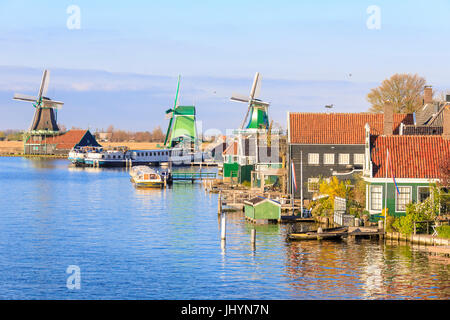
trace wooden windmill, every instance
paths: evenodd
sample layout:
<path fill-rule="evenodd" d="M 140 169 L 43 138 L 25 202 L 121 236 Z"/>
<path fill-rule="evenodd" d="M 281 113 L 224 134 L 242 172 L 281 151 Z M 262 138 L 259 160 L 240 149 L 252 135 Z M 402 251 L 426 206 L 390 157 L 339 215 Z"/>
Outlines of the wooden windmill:
<path fill-rule="evenodd" d="M 61 134 L 57 122 L 57 110 L 61 108 L 64 103 L 59 101 L 55 101 L 47 97 L 46 95 L 49 83 L 50 72 L 48 70 L 44 70 L 40 87 L 37 96 L 30 96 L 28 95 L 15 93 L 13 99 L 21 101 L 31 102 L 35 109 L 33 119 L 30 127 L 28 131 L 28 137 L 24 143 L 24 150 L 25 154 L 45 154 L 50 152 L 51 146 L 46 145 L 46 137 Z"/>
<path fill-rule="evenodd" d="M 48 89 L 50 72 L 48 70 L 44 70 L 40 87 L 36 97 L 22 94 L 15 93 L 13 99 L 21 101 L 31 102 L 35 108 L 35 112 L 29 131 L 32 134 L 51 135 L 59 132 L 55 110 L 59 109 L 63 106 L 63 102 L 51 100 L 50 98 L 46 97 L 47 89 Z"/>

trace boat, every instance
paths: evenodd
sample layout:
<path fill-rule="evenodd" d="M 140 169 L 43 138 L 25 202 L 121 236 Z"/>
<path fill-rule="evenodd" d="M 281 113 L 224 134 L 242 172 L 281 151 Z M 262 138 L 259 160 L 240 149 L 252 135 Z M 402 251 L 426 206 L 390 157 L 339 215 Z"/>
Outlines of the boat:
<path fill-rule="evenodd" d="M 167 175 L 164 175 L 151 168 L 147 166 L 137 166 L 130 169 L 131 182 L 135 184 L 136 187 L 158 187 L 160 188 L 164 186 L 165 180 L 167 183 Z"/>
<path fill-rule="evenodd" d="M 320 230 L 300 232 L 295 232 L 288 234 L 288 240 L 318 240 L 335 239 L 339 239 L 347 235 L 348 231 L 348 227 L 338 227 L 334 228 L 330 228 L 322 229 L 322 232 L 319 232 Z"/>
<path fill-rule="evenodd" d="M 85 160 L 89 153 L 93 152 L 91 153 L 101 152 L 103 148 L 101 147 L 83 146 L 85 147 L 76 147 L 71 150 L 68 155 L 68 160 L 72 162 L 73 164 L 77 166 L 81 166 L 85 165 Z"/>
<path fill-rule="evenodd" d="M 113 149 L 103 150 L 96 152 L 92 152 L 86 155 L 84 162 L 87 166 L 102 167 L 121 167 L 145 165 L 152 165 L 169 164 L 173 166 L 178 166 L 189 165 L 193 162 L 194 158 L 193 154 L 185 152 L 183 149 L 164 149 L 142 150 L 130 150 L 125 147 L 117 147 Z"/>

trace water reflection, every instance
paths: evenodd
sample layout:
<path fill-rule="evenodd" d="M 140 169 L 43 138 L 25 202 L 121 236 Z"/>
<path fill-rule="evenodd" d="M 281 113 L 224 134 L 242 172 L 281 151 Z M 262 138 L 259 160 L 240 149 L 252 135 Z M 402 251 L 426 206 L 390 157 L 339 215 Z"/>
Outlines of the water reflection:
<path fill-rule="evenodd" d="M 72 168 L 66 160 L 53 160 L 35 165 L 26 158 L 2 158 L 0 168 L 0 206 L 2 210 L 0 217 L 0 294 L 1 298 L 48 298 L 63 299 L 67 297 L 64 274 L 68 265 L 76 264 L 86 271 L 82 289 L 70 297 L 85 299 L 143 299 L 388 299 L 448 299 L 450 295 L 448 283 L 449 265 L 431 256 L 422 248 L 403 243 L 362 240 L 351 242 L 314 241 L 286 242 L 286 236 L 290 229 L 290 224 L 274 224 L 260 225 L 246 222 L 243 212 L 226 212 L 227 223 L 226 242 L 220 240 L 220 217 L 217 213 L 217 195 L 205 193 L 200 183 L 178 183 L 167 189 L 140 189 L 133 186 L 125 169 Z M 297 223 L 294 228 L 304 231 L 316 228 L 314 224 Z M 256 229 L 256 244 L 251 242 L 251 232 Z"/>

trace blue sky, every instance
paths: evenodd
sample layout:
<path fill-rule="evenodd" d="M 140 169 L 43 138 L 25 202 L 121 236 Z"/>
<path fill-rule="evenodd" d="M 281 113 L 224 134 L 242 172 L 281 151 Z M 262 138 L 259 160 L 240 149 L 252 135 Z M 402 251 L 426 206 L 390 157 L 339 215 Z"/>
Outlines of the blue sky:
<path fill-rule="evenodd" d="M 25 93 L 34 93 L 37 89 L 43 68 L 49 68 L 52 72 L 49 94 L 66 103 L 58 118 L 67 126 L 101 128 L 111 124 L 124 129 L 148 130 L 157 125 L 166 126 L 162 112 L 173 103 L 177 75 L 182 74 L 182 103 L 195 103 L 204 128 L 215 127 L 222 130 L 238 126 L 245 113 L 245 106 L 229 101 L 228 97 L 234 92 L 248 93 L 255 71 L 263 75 L 261 98 L 271 102 L 271 117 L 285 127 L 286 111 L 323 111 L 325 104 L 334 103 L 336 112 L 351 112 L 366 111 L 369 106 L 364 98 L 369 90 L 384 79 L 397 72 L 418 73 L 438 90 L 449 89 L 450 26 L 448 19 L 450 4 L 449 0 L 419 1 L 134 1 L 0 1 L 0 107 L 7 116 L 0 118 L 0 129 L 28 127 L 33 111 L 31 107 L 11 100 L 12 93 L 21 89 Z M 77 5 L 81 11 L 81 30 L 70 30 L 65 26 L 69 15 L 66 11 L 70 5 Z M 366 11 L 370 5 L 377 5 L 381 11 L 381 29 L 369 30 L 365 24 L 370 15 Z"/>

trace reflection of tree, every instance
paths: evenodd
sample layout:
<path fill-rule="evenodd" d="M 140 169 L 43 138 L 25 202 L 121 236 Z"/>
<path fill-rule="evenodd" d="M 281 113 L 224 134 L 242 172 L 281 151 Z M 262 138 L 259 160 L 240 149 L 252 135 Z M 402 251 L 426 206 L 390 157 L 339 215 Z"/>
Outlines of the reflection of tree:
<path fill-rule="evenodd" d="M 448 270 L 445 265 L 429 262 L 426 253 L 411 249 L 410 246 L 386 245 L 368 240 L 358 240 L 353 243 L 324 241 L 320 242 L 316 241 L 291 242 L 286 245 L 286 274 L 289 279 L 289 284 L 293 289 L 293 295 L 302 298 L 344 298 L 349 299 L 363 297 L 371 299 L 385 298 L 389 299 L 408 298 L 448 298 L 449 294 L 448 284 Z"/>

